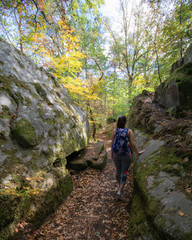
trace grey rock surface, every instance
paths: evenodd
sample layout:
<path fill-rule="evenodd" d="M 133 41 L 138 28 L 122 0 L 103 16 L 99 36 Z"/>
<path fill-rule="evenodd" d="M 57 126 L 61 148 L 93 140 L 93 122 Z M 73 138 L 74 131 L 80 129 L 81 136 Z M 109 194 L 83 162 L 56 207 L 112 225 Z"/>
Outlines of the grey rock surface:
<path fill-rule="evenodd" d="M 171 110 L 182 109 L 187 110 L 191 110 L 192 106 L 191 101 L 192 103 L 191 92 L 192 82 L 191 78 L 192 70 L 192 45 L 190 45 L 184 55 L 184 58 L 179 60 L 175 63 L 173 64 L 170 76 L 163 82 L 159 85 L 155 92 L 155 101 L 156 101 L 162 105 L 163 105 Z"/>
<path fill-rule="evenodd" d="M 72 189 L 72 181 L 66 166 L 66 157 L 76 151 L 86 148 L 90 134 L 90 129 L 86 113 L 76 104 L 72 101 L 65 87 L 55 78 L 43 69 L 38 67 L 34 62 L 19 51 L 13 46 L 0 39 L 0 187 L 4 191 L 4 195 L 0 195 L 0 208 L 3 209 L 0 214 L 0 229 L 5 229 L 6 234 L 12 232 L 12 230 L 8 231 L 9 227 L 13 227 L 21 216 L 27 218 L 37 224 L 50 212 L 55 208 Z M 23 198 L 21 193 L 26 186 L 31 190 L 26 190 L 27 198 Z M 21 200 L 13 202 L 11 195 L 13 191 L 14 196 L 18 196 Z M 5 232 L 0 232 L 0 239 L 5 239 Z M 36 195 L 30 198 L 30 191 L 34 190 Z M 40 194 L 38 189 L 44 190 Z M 27 207 L 23 202 L 27 201 Z"/>
<path fill-rule="evenodd" d="M 185 53 L 184 56 L 184 64 L 186 64 L 190 62 L 192 62 L 192 46 L 191 44 Z"/>
<path fill-rule="evenodd" d="M 1 86 L 0 93 L 0 109 L 1 113 L 0 117 L 0 134 L 6 139 L 1 145 L 2 154 L 8 155 L 5 153 L 4 148 L 8 140 L 14 144 L 16 154 L 23 151 L 27 152 L 27 148 L 33 147 L 34 149 L 28 149 L 29 156 L 35 148 L 39 155 L 39 159 L 46 154 L 46 151 L 52 152 L 53 159 L 50 161 L 54 161 L 58 152 L 62 152 L 66 156 L 87 146 L 89 135 L 89 126 L 86 114 L 72 101 L 63 85 L 55 78 L 38 67 L 33 61 L 22 54 L 12 46 L 0 40 L 0 59 L 1 63 L 0 68 L 0 82 Z M 5 163 L 1 160 L 1 164 Z"/>
<path fill-rule="evenodd" d="M 182 164 L 182 160 L 170 152 L 165 150 L 165 142 L 163 141 L 152 139 L 136 129 L 135 134 L 135 142 L 139 149 L 143 148 L 147 151 L 134 160 L 134 188 L 135 186 L 133 202 L 134 209 L 131 207 L 132 215 L 130 221 L 134 222 L 138 221 L 141 226 L 145 226 L 145 232 L 138 231 L 134 239 L 137 239 L 138 236 L 142 239 L 147 239 L 148 235 L 152 235 L 154 239 L 178 239 L 176 240 L 192 239 L 192 200 L 183 188 L 179 186 L 184 170 Z M 140 210 L 143 214 L 142 219 L 137 219 L 136 215 L 139 215 Z M 142 204 L 142 209 L 139 208 L 138 199 Z M 137 229 L 143 229 L 144 227 L 137 226 Z M 135 207 L 137 205 L 137 210 Z"/>
<path fill-rule="evenodd" d="M 74 170 L 83 170 L 89 167 L 96 169 L 103 170 L 106 165 L 107 155 L 106 149 L 105 149 L 103 141 L 100 141 L 96 143 L 93 142 L 89 144 L 87 148 L 79 153 L 78 157 L 69 161 L 69 166 Z"/>

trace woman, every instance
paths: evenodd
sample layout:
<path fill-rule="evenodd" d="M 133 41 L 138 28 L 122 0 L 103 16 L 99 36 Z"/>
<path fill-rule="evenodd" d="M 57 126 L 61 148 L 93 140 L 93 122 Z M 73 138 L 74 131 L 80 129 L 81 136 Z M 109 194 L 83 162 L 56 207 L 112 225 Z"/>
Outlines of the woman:
<path fill-rule="evenodd" d="M 112 155 L 112 160 L 113 158 L 116 168 L 117 172 L 116 173 L 116 177 L 118 182 L 119 188 L 117 195 L 121 198 L 122 189 L 125 184 L 127 176 L 127 172 L 129 167 L 132 160 L 132 149 L 136 154 L 140 155 L 141 154 L 146 150 L 138 151 L 136 146 L 134 142 L 133 133 L 132 129 L 126 128 L 125 127 L 126 121 L 126 117 L 121 115 L 118 119 L 117 124 L 117 128 L 113 131 L 112 136 L 112 141 L 111 145 L 112 149 L 111 151 Z"/>

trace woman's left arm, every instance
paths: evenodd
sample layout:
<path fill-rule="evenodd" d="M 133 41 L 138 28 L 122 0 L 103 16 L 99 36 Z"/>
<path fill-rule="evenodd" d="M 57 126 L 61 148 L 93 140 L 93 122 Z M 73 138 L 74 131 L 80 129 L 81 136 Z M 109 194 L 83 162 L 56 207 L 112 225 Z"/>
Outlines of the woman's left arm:
<path fill-rule="evenodd" d="M 135 144 L 134 139 L 133 133 L 131 129 L 129 129 L 128 134 L 128 135 L 130 139 L 131 146 L 134 152 L 136 152 L 136 154 L 140 155 L 146 151 L 144 150 L 138 151 L 138 150 Z"/>

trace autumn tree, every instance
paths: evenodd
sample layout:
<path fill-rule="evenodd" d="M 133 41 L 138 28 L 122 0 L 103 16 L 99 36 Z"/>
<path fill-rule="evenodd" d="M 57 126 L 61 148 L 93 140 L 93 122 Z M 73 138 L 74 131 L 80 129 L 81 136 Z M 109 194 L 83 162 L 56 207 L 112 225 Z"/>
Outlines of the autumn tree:
<path fill-rule="evenodd" d="M 169 65 L 169 70 L 171 66 L 177 59 L 182 58 L 184 53 L 191 42 L 192 34 L 191 28 L 192 24 L 192 2 L 187 0 L 171 0 L 167 1 L 163 0 L 157 1 L 147 0 L 151 9 L 158 15 L 158 18 L 161 18 L 161 28 L 159 32 L 160 37 L 158 40 L 160 46 L 161 43 L 162 48 L 162 52 L 166 60 Z"/>
<path fill-rule="evenodd" d="M 85 92 L 84 98 L 79 98 L 79 101 L 82 101 L 84 104 L 84 109 L 88 112 L 91 124 L 92 124 L 92 135 L 95 139 L 96 130 L 99 123 L 99 119 L 103 117 L 101 111 L 103 92 L 102 94 L 102 86 L 104 83 L 104 72 L 106 64 L 106 58 L 104 54 L 104 39 L 102 35 L 103 27 L 103 23 L 100 14 L 94 10 L 92 12 L 90 9 L 86 16 L 82 13 L 81 16 L 77 10 L 75 21 L 71 21 L 71 24 L 75 30 L 76 34 L 80 37 L 80 44 L 82 52 L 85 54 L 86 58 L 83 59 L 82 64 L 82 70 L 80 76 L 85 87 L 84 94 Z"/>
<path fill-rule="evenodd" d="M 147 66 L 144 62 L 144 58 L 146 59 L 149 51 L 145 36 L 146 36 L 146 32 L 143 19 L 142 12 L 142 6 L 137 6 L 137 12 L 133 8 L 133 4 L 130 9 L 129 1 L 125 0 L 120 0 L 120 8 L 122 19 L 121 24 L 122 28 L 121 29 L 121 33 L 117 34 L 117 33 L 111 31 L 113 40 L 111 47 L 111 52 L 110 52 L 113 57 L 110 61 L 116 62 L 118 68 L 121 72 L 121 76 L 127 79 L 127 101 L 129 104 L 132 90 L 132 84 L 134 80 L 146 71 Z"/>

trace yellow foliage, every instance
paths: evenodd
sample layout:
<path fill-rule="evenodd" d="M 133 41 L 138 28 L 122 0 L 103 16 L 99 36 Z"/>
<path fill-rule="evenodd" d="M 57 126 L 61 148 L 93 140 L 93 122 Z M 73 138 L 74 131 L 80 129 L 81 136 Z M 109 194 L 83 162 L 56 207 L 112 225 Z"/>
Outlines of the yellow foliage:
<path fill-rule="evenodd" d="M 137 87 L 138 88 L 139 88 L 145 84 L 146 80 L 145 81 L 144 76 L 141 75 L 133 81 L 132 85 Z"/>

